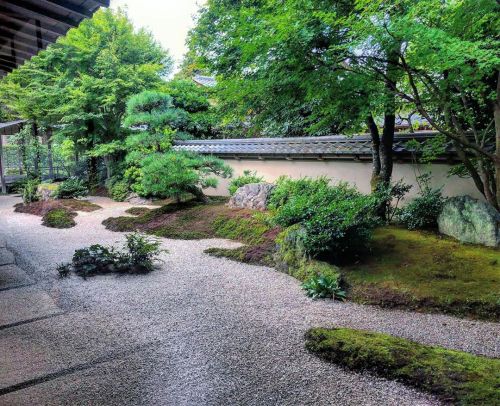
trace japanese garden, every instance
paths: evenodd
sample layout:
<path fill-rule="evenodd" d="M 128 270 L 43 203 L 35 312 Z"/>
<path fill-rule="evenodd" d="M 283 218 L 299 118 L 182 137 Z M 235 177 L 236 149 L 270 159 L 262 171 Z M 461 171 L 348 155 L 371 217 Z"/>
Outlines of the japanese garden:
<path fill-rule="evenodd" d="M 500 4 L 494 0 L 209 0 L 197 2 L 141 2 L 151 19 L 160 9 L 187 12 L 182 61 L 168 49 L 174 40 L 135 23 L 139 15 L 132 0 L 129 8 L 98 0 L 0 0 L 0 405 L 499 405 L 500 395 Z"/>

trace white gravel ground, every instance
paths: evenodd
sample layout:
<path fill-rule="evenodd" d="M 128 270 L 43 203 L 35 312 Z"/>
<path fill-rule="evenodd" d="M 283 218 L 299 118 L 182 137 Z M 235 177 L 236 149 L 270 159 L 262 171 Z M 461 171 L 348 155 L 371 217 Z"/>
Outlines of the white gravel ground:
<path fill-rule="evenodd" d="M 343 326 L 384 332 L 418 341 L 490 356 L 500 356 L 498 324 L 466 320 L 440 315 L 385 310 L 374 307 L 328 301 L 313 301 L 305 297 L 297 280 L 268 268 L 248 265 L 208 256 L 202 252 L 209 247 L 237 247 L 237 243 L 224 240 L 183 241 L 165 239 L 163 245 L 169 251 L 160 270 L 149 275 L 105 276 L 84 280 L 74 277 L 60 281 L 56 276 L 55 265 L 70 260 L 74 250 L 95 243 L 120 245 L 124 235 L 105 230 L 101 222 L 108 217 L 122 215 L 130 205 L 103 198 L 91 198 L 104 209 L 91 213 L 80 213 L 76 219 L 77 226 L 67 230 L 56 230 L 43 227 L 39 217 L 14 213 L 12 207 L 20 199 L 12 197 L 0 197 L 0 239 L 4 238 L 40 288 L 47 292 L 66 314 L 0 331 L 0 348 L 10 348 L 0 358 L 7 386 L 35 380 L 0 397 L 0 404 L 187 405 L 431 405 L 439 403 L 431 397 L 397 383 L 364 374 L 353 373 L 322 361 L 304 351 L 303 333 L 312 326 Z"/>

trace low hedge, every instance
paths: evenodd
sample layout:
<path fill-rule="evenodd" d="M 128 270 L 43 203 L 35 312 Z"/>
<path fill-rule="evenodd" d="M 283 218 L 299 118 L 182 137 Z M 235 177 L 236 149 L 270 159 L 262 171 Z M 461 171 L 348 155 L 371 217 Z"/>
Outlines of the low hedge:
<path fill-rule="evenodd" d="M 306 333 L 306 349 L 324 359 L 356 371 L 369 371 L 385 378 L 399 381 L 436 395 L 446 402 L 462 405 L 497 405 L 500 398 L 500 360 L 418 343 L 384 334 L 344 328 L 331 329 L 313 328 Z"/>

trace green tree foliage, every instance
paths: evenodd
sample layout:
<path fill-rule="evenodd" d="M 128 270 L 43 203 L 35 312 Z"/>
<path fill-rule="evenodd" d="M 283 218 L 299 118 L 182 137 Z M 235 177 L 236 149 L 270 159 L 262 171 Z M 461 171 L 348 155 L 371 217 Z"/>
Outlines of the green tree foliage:
<path fill-rule="evenodd" d="M 345 0 L 334 2 L 326 0 L 273 0 L 241 1 L 209 0 L 199 16 L 197 27 L 190 34 L 189 66 L 196 65 L 217 74 L 219 85 L 218 93 L 220 108 L 227 120 L 243 119 L 252 124 L 255 131 L 262 134 L 295 135 L 357 131 L 367 124 L 373 140 L 373 173 L 374 187 L 380 179 L 387 184 L 391 179 L 394 124 L 396 112 L 418 112 L 456 148 L 466 170 L 489 202 L 498 208 L 500 200 L 500 88 L 498 33 L 500 29 L 499 4 L 493 0 L 471 0 L 457 1 L 425 0 L 419 1 Z M 383 117 L 383 132 L 379 134 L 379 117 Z M 496 143 L 496 153 L 490 148 Z"/>
<path fill-rule="evenodd" d="M 178 152 L 172 151 L 162 154 L 152 154 L 145 158 L 142 163 L 142 187 L 147 194 L 161 198 L 170 197 L 175 197 L 179 199 L 182 195 L 188 193 L 193 195 L 199 200 L 203 202 L 207 202 L 207 197 L 203 194 L 203 189 L 210 187 L 215 188 L 218 183 L 216 176 L 226 178 L 231 176 L 232 171 L 230 167 L 224 164 L 222 160 L 211 156 L 203 156 L 186 152 Z"/>
<path fill-rule="evenodd" d="M 124 140 L 128 132 L 121 127 L 127 98 L 141 90 L 160 86 L 162 76 L 169 72 L 173 61 L 148 32 L 143 30 L 135 31 L 124 11 L 100 10 L 93 17 L 82 22 L 78 28 L 69 31 L 67 35 L 2 80 L 0 91 L 2 101 L 20 116 L 47 125 L 60 124 L 59 132 L 73 141 L 76 151 L 81 154 L 90 154 L 89 175 L 95 183 L 97 155 L 104 155 L 109 166 L 118 149 L 105 149 L 101 145 Z"/>

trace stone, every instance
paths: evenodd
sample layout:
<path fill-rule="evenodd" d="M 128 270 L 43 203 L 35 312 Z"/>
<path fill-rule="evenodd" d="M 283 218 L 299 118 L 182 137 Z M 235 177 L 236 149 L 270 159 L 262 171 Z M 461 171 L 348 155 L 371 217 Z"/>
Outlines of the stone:
<path fill-rule="evenodd" d="M 150 199 L 147 199 L 139 196 L 139 195 L 135 193 L 131 193 L 127 198 L 126 201 L 134 205 L 152 205 L 153 203 L 154 202 Z"/>
<path fill-rule="evenodd" d="M 241 186 L 231 198 L 228 204 L 230 208 L 244 208 L 256 210 L 266 210 L 269 198 L 273 189 L 274 189 L 275 185 L 268 183 L 255 183 Z"/>
<path fill-rule="evenodd" d="M 439 231 L 443 234 L 453 237 L 464 243 L 478 244 L 493 247 L 499 247 L 500 243 L 500 213 L 491 205 L 468 196 L 459 196 L 448 199 L 445 204 L 441 213 L 438 218 Z"/>
<path fill-rule="evenodd" d="M 43 183 L 39 185 L 38 184 L 37 192 L 38 195 L 41 201 L 47 201 L 54 198 L 55 192 L 56 192 L 59 185 L 58 183 Z"/>

